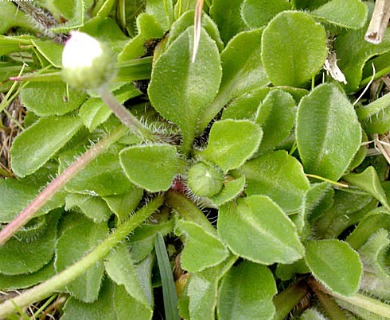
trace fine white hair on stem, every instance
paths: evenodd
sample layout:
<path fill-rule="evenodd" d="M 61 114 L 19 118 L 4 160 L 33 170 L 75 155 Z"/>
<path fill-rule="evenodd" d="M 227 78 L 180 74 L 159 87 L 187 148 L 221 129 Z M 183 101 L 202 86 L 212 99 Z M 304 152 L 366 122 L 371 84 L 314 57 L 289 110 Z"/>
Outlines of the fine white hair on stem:
<path fill-rule="evenodd" d="M 194 21 L 194 43 L 193 48 L 192 63 L 194 63 L 195 62 L 199 46 L 201 31 L 201 19 L 203 7 L 204 0 L 197 0 L 195 8 Z"/>

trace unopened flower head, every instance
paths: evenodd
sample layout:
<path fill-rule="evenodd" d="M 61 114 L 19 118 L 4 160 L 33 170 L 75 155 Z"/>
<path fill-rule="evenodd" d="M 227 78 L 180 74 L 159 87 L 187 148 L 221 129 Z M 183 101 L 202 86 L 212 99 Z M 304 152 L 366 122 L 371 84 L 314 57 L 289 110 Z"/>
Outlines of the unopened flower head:
<path fill-rule="evenodd" d="M 223 172 L 220 169 L 220 168 L 213 164 L 200 161 L 190 168 L 188 174 L 188 185 L 193 193 L 198 196 L 205 197 L 211 197 L 215 195 L 220 192 L 223 186 L 224 178 Z"/>
<path fill-rule="evenodd" d="M 71 31 L 71 37 L 66 43 L 63 51 L 62 60 L 62 71 L 64 79 L 72 86 L 79 89 L 96 89 L 108 81 L 113 75 L 113 67 L 114 63 L 113 58 L 113 52 L 106 45 L 99 42 L 99 41 L 85 33 L 77 31 Z"/>

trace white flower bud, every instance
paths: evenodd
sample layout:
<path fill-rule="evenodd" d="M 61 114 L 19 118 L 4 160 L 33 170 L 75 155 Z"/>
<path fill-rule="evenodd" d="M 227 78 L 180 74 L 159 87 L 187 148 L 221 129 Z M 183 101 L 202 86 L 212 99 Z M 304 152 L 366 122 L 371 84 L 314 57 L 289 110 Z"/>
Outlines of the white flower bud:
<path fill-rule="evenodd" d="M 64 80 L 77 89 L 97 89 L 113 77 L 114 56 L 111 49 L 94 38 L 85 33 L 77 31 L 71 31 L 71 37 L 65 44 L 62 56 L 62 72 Z"/>

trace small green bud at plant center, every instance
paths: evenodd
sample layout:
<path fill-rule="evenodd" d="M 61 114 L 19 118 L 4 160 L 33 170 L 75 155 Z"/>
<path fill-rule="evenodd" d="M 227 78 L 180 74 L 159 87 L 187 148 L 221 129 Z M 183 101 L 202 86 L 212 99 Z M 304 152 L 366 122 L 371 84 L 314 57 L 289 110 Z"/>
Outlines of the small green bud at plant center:
<path fill-rule="evenodd" d="M 216 165 L 212 165 L 202 162 L 200 162 L 191 167 L 188 173 L 188 184 L 193 193 L 198 196 L 207 197 L 211 197 L 215 195 L 220 192 L 223 186 L 224 178 L 223 173 Z"/>

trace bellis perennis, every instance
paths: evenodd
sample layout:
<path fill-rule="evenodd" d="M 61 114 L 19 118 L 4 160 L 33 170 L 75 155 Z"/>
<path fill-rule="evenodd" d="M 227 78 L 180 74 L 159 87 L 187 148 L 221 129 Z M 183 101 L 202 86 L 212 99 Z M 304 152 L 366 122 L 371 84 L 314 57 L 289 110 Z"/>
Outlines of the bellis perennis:
<path fill-rule="evenodd" d="M 113 53 L 109 47 L 85 33 L 77 31 L 71 31 L 71 36 L 65 45 L 62 56 L 62 71 L 64 80 L 70 84 L 73 87 L 84 90 L 89 89 L 97 89 L 108 81 L 113 75 L 113 68 L 114 62 L 113 57 Z"/>

